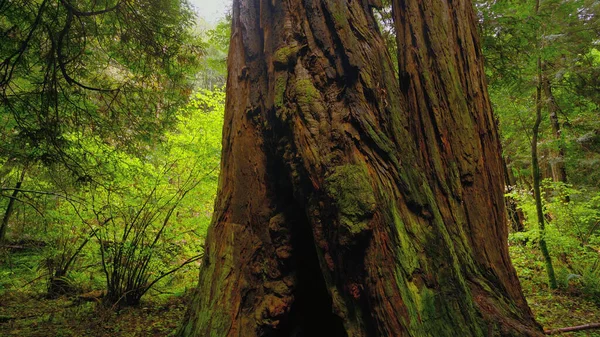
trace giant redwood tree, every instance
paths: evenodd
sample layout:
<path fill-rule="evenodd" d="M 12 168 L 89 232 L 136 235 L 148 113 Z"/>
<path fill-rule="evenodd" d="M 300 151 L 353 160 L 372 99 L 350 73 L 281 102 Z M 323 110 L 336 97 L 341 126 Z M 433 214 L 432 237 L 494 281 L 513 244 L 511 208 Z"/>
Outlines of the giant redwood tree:
<path fill-rule="evenodd" d="M 208 235 L 199 286 L 179 334 L 183 336 L 538 336 L 543 334 L 526 303 L 507 252 L 507 230 L 503 194 L 503 173 L 498 136 L 485 84 L 483 66 L 474 14 L 470 0 L 393 0 L 393 7 L 398 45 L 399 68 L 394 67 L 371 11 L 378 3 L 372 0 L 234 0 L 221 175 L 213 220 Z"/>

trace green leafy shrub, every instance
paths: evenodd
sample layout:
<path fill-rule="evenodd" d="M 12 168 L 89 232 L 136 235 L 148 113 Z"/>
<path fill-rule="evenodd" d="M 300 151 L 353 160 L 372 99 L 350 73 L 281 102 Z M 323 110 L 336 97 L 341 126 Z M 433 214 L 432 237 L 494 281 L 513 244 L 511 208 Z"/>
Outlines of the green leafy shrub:
<path fill-rule="evenodd" d="M 598 263 L 600 256 L 600 192 L 574 187 L 573 185 L 545 180 L 543 184 L 544 197 L 543 204 L 546 223 L 546 238 L 551 254 L 556 265 L 559 288 L 580 291 L 600 300 L 600 270 Z M 539 235 L 536 224 L 536 217 L 534 201 L 530 191 L 515 189 L 510 194 L 518 203 L 525 216 L 525 232 L 510 233 L 509 240 L 510 245 L 534 245 Z"/>

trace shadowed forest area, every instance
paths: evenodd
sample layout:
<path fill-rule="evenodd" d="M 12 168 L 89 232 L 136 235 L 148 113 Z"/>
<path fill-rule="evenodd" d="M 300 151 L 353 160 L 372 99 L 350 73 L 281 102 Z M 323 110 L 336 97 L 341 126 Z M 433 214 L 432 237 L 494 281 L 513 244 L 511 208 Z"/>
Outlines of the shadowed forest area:
<path fill-rule="evenodd" d="M 0 336 L 319 336 L 451 336 L 465 328 L 464 336 L 538 336 L 553 329 L 600 323 L 600 1 L 590 0 L 433 1 L 235 0 L 231 12 L 215 24 L 204 21 L 186 0 L 0 0 Z M 392 300 L 408 304 L 395 312 L 404 318 L 396 327 L 378 321 L 391 321 Z M 563 336 L 600 336 L 600 330 L 589 327 Z M 504 253 L 506 244 L 518 281 Z M 445 320 L 458 323 L 445 330 Z M 311 322 L 326 328 L 312 331 Z"/>

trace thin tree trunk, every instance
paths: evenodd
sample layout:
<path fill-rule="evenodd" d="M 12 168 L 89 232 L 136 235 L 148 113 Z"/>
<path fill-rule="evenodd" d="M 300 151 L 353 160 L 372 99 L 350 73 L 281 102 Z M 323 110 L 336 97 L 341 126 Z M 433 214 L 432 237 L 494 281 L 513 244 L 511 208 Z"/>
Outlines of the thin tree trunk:
<path fill-rule="evenodd" d="M 565 158 L 565 150 L 562 142 L 561 127 L 558 118 L 558 113 L 560 110 L 552 91 L 552 87 L 549 79 L 545 77 L 543 79 L 543 88 L 547 101 L 548 110 L 553 134 L 558 144 L 558 150 L 553 151 L 553 155 L 550 161 L 554 181 L 566 183 L 567 181 L 567 176 L 564 158 Z"/>
<path fill-rule="evenodd" d="M 20 189 L 26 174 L 26 169 L 23 170 L 20 177 L 16 184 L 14 189 L 9 197 L 8 204 L 3 217 L 0 226 L 0 242 L 4 242 L 6 238 L 6 233 L 10 219 L 13 213 L 14 209 L 14 205 Z"/>
<path fill-rule="evenodd" d="M 532 176 L 538 226 L 540 234 L 539 241 L 540 249 L 545 261 L 549 287 L 552 289 L 557 289 L 557 284 L 551 256 L 550 256 L 545 237 L 546 233 L 545 228 L 545 220 L 542 202 L 541 187 L 541 178 L 537 146 L 539 134 L 539 130 L 542 119 L 542 98 L 543 84 L 542 61 L 541 56 L 538 56 L 536 65 L 537 75 L 537 80 L 535 104 L 536 119 L 532 131 L 531 149 L 532 167 Z M 540 0 L 536 0 L 535 13 L 537 16 L 540 11 Z M 538 41 L 538 53 L 541 54 L 542 46 Z M 538 31 L 538 38 L 541 42 L 541 31 Z"/>
<path fill-rule="evenodd" d="M 401 87 L 370 7 L 376 2 L 364 0 L 234 0 L 221 173 L 215 211 L 209 231 L 199 285 L 179 336 L 347 336 L 542 336 L 542 329 L 533 319 L 508 256 L 501 149 L 486 88 L 474 14 L 470 1 L 394 1 L 395 20 L 398 28 Z"/>
<path fill-rule="evenodd" d="M 553 167 L 551 162 L 553 158 L 552 151 L 547 147 L 543 147 L 542 149 L 538 149 L 539 153 L 538 157 L 540 169 L 540 175 L 541 181 L 548 179 L 553 181 Z M 543 100 L 542 103 L 543 106 Z"/>
<path fill-rule="evenodd" d="M 537 143 L 539 131 L 539 126 L 541 122 L 541 107 L 536 107 L 536 113 L 537 115 L 533 130 L 531 149 L 532 157 L 532 169 L 534 193 L 538 226 L 540 233 L 539 243 L 540 249 L 544 258 L 548 277 L 548 282 L 551 289 L 556 289 L 557 287 L 556 279 L 551 257 L 547 245 L 545 238 L 545 220 L 542 202 L 540 182 L 540 172 L 537 153 Z M 542 103 L 539 101 L 541 90 L 539 87 L 536 102 Z"/>
<path fill-rule="evenodd" d="M 513 197 L 509 196 L 505 196 L 505 199 L 509 222 L 513 231 L 516 232 L 522 232 L 524 229 L 524 224 L 525 218 L 523 213 L 521 209 L 519 209 L 517 202 Z M 505 171 L 505 183 L 507 187 L 507 192 L 509 192 L 516 188 L 516 183 L 512 169 L 507 166 L 508 159 L 503 158 L 503 164 Z"/>
<path fill-rule="evenodd" d="M 532 175 L 537 218 L 538 222 L 538 227 L 540 232 L 539 243 L 540 249 L 544 258 L 548 277 L 548 283 L 551 289 L 556 289 L 557 287 L 556 278 L 551 257 L 548 250 L 545 238 L 545 219 L 543 209 L 540 182 L 540 172 L 537 145 L 539 132 L 542 116 L 542 89 L 541 58 L 538 56 L 538 83 L 536 91 L 536 119 L 532 131 L 531 153 L 532 159 Z"/>

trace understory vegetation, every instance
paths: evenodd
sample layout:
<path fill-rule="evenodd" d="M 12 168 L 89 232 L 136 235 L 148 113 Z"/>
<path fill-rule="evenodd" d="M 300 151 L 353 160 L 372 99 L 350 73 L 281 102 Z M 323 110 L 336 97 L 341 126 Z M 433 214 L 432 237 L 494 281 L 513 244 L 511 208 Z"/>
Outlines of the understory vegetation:
<path fill-rule="evenodd" d="M 92 1 L 77 1 L 79 10 L 63 0 L 53 7 L 46 1 L 0 1 L 0 76 L 0 336 L 166 336 L 175 333 L 197 280 L 197 268 L 203 256 L 203 243 L 211 218 L 218 183 L 225 98 L 224 91 L 229 32 L 228 20 L 213 25 L 197 23 L 191 8 L 185 2 L 152 0 L 147 7 L 137 0 L 130 3 L 140 11 L 109 1 L 106 12 L 92 6 Z M 506 168 L 507 204 L 510 222 L 509 249 L 525 295 L 539 323 L 548 329 L 600 321 L 600 4 L 593 0 L 547 1 L 530 1 L 474 1 L 479 13 L 490 93 L 501 131 Z M 534 191 L 535 179 L 540 179 L 541 219 Z M 532 138 L 535 142 L 539 176 L 532 162 Z M 553 266 L 556 289 L 549 280 L 548 263 Z M 378 17 L 385 21 L 391 14 L 383 10 Z M 540 241 L 546 242 L 547 256 L 540 250 Z M 578 335 L 600 336 L 599 332 L 589 331 Z M 389 51 L 396 52 L 391 37 Z"/>
<path fill-rule="evenodd" d="M 2 103 L 0 107 L 0 267 L 0 335 L 65 336 L 168 335 L 174 331 L 183 314 L 185 303 L 196 281 L 199 262 L 203 255 L 203 240 L 211 217 L 219 172 L 224 105 L 225 64 L 229 26 L 226 21 L 216 24 L 198 22 L 192 8 L 183 1 L 162 1 L 122 3 L 107 1 L 105 11 L 88 2 L 59 2 L 59 6 L 49 7 L 46 0 L 0 4 L 1 47 L 0 87 Z"/>

